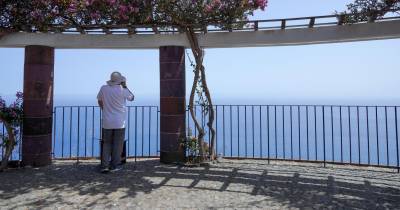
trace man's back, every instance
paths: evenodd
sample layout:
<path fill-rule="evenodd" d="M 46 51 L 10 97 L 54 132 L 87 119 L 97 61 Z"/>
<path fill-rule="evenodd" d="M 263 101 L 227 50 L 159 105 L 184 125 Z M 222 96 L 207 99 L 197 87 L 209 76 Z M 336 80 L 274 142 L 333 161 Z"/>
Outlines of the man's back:
<path fill-rule="evenodd" d="M 133 101 L 133 95 L 128 89 L 124 88 L 120 85 L 105 85 L 101 87 L 101 88 L 97 97 L 99 101 L 102 101 L 103 105 L 103 128 L 108 129 L 114 129 L 125 128 L 126 108 L 126 100 Z"/>

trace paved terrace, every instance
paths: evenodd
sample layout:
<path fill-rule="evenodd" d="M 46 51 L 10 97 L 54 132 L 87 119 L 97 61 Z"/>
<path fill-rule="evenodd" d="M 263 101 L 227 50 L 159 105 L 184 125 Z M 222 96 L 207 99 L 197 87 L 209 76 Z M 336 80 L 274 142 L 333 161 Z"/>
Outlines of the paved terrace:
<path fill-rule="evenodd" d="M 143 159 L 136 163 L 129 161 L 123 170 L 109 174 L 101 174 L 97 172 L 98 161 L 93 160 L 81 162 L 77 166 L 74 161 L 55 161 L 53 165 L 41 168 L 27 168 L 0 173 L 0 209 L 69 209 L 73 208 L 120 209 L 126 209 L 136 207 L 140 209 L 169 209 L 173 208 L 208 209 L 216 209 L 220 208 L 231 209 L 249 208 L 256 209 L 400 209 L 400 175 L 389 169 L 343 166 L 329 166 L 325 169 L 320 164 L 281 162 L 273 162 L 269 165 L 267 161 L 255 160 L 223 160 L 219 163 L 206 168 L 191 168 L 160 164 L 158 159 Z"/>

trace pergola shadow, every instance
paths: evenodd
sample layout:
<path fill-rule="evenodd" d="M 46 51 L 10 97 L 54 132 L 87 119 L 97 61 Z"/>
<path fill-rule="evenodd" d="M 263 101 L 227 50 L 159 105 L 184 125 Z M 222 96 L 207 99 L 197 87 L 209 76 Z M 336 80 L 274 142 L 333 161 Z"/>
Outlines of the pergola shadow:
<path fill-rule="evenodd" d="M 394 173 L 373 171 L 308 167 L 301 165 L 253 164 L 257 161 L 250 162 L 231 160 L 225 160 L 218 164 L 203 168 L 190 168 L 173 165 L 160 164 L 158 160 L 143 160 L 136 163 L 130 162 L 120 171 L 109 174 L 100 174 L 96 172 L 97 162 L 84 162 L 76 165 L 71 162 L 58 162 L 48 167 L 36 169 L 32 168 L 13 170 L 0 174 L 1 183 L 0 188 L 0 207 L 11 208 L 19 208 L 27 206 L 37 208 L 61 206 L 90 207 L 98 207 L 129 206 L 129 205 L 146 208 L 165 207 L 191 207 L 206 208 L 211 206 L 217 208 L 266 208 L 270 207 L 285 208 L 318 208 L 327 209 L 350 208 L 373 209 L 400 209 L 400 176 Z M 184 195 L 191 200 L 178 199 Z M 165 204 L 167 199 L 171 204 Z M 208 200 L 213 196 L 215 200 Z"/>

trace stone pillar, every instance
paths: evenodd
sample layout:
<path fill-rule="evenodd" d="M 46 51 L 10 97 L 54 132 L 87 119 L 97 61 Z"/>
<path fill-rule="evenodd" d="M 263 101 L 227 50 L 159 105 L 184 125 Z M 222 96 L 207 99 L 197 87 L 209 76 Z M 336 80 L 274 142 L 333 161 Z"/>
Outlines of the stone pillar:
<path fill-rule="evenodd" d="M 180 145 L 181 141 L 186 135 L 185 133 L 186 129 L 185 125 L 186 107 L 185 94 L 186 96 L 185 79 L 185 60 L 184 47 L 178 46 L 162 46 L 160 49 L 160 111 L 161 109 L 160 118 L 160 161 L 164 163 L 170 163 L 181 162 L 185 160 L 185 151 Z"/>
<path fill-rule="evenodd" d="M 54 88 L 53 84 L 54 78 L 54 48 L 45 46 L 26 46 L 25 51 L 24 80 L 24 120 L 23 127 L 22 150 L 22 165 L 43 166 L 51 163 L 52 139 L 52 123 L 53 101 L 53 92 Z"/>

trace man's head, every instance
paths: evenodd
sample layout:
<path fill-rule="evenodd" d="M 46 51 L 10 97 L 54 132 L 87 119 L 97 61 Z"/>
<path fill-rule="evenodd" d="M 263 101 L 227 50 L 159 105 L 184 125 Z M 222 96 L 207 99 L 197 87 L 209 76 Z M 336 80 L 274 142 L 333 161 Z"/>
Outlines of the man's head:
<path fill-rule="evenodd" d="M 126 78 L 119 72 L 115 71 L 116 72 L 111 73 L 110 78 L 109 82 L 108 80 L 107 83 L 109 85 L 120 85 L 122 83 L 126 82 Z"/>

